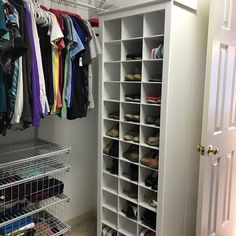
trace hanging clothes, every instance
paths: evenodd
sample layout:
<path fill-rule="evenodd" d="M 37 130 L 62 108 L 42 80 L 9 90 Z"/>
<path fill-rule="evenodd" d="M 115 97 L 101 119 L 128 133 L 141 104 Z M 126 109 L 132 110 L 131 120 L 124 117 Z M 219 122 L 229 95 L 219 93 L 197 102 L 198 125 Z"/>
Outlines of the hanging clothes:
<path fill-rule="evenodd" d="M 0 134 L 5 135 L 7 128 L 24 130 L 31 124 L 35 127 L 40 127 L 41 119 L 48 115 L 56 114 L 63 119 L 73 120 L 78 118 L 82 118 L 87 116 L 88 109 L 92 109 L 95 107 L 92 89 L 93 80 L 92 73 L 92 65 L 93 61 L 102 51 L 95 33 L 89 22 L 81 18 L 78 14 L 46 8 L 33 3 L 28 0 L 10 0 L 4 3 L 0 0 Z"/>

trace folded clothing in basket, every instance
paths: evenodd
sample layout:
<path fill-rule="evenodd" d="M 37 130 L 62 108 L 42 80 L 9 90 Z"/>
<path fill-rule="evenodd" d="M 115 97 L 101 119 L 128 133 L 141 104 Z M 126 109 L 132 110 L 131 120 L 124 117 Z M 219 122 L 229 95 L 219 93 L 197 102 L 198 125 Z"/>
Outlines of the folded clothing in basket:
<path fill-rule="evenodd" d="M 63 182 L 60 181 L 56 179 L 50 179 L 47 177 L 38 180 L 32 181 L 26 183 L 11 187 L 5 189 L 0 191 L 0 203 L 5 203 L 14 200 L 21 200 L 25 198 L 26 198 L 31 201 L 31 196 L 33 196 L 41 192 L 48 191 L 48 192 L 52 192 L 54 193 L 53 197 L 54 196 L 63 192 L 64 186 Z"/>
<path fill-rule="evenodd" d="M 20 220 L 16 221 L 13 223 L 12 223 L 0 228 L 0 233 L 1 235 L 5 235 L 11 232 L 15 231 L 32 223 L 33 223 L 33 219 L 32 216 L 27 216 L 29 217 L 26 217 Z"/>

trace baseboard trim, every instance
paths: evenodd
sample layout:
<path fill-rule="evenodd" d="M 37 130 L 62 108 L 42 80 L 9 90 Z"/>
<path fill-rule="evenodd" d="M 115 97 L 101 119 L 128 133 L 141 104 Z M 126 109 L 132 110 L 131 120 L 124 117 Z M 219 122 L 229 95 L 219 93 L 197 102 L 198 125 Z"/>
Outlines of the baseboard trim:
<path fill-rule="evenodd" d="M 87 220 L 93 217 L 96 218 L 96 210 L 95 208 L 91 208 L 91 209 L 71 219 L 65 222 L 72 227 L 81 223 L 82 223 Z"/>

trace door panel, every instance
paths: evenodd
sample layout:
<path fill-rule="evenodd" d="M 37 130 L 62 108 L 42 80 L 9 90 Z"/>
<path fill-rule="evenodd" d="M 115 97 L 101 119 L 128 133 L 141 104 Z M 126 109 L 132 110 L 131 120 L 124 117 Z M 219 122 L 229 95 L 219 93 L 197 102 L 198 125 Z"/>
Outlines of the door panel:
<path fill-rule="evenodd" d="M 209 24 L 208 49 L 207 54 L 206 76 L 203 119 L 202 140 L 202 144 L 206 149 L 205 155 L 201 156 L 200 167 L 198 212 L 197 229 L 197 236 L 231 236 L 236 235 L 235 223 L 236 207 L 235 201 L 236 197 L 235 187 L 236 167 L 234 159 L 236 148 L 236 13 L 236 0 L 210 0 L 211 4 Z M 209 145 L 219 148 L 219 152 L 208 154 L 207 150 Z"/>

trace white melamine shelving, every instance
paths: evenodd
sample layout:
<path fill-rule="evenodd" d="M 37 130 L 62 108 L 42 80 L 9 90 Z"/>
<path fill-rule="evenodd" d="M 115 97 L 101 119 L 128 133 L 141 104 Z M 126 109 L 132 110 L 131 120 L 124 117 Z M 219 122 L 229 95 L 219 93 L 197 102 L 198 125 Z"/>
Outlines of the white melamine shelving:
<path fill-rule="evenodd" d="M 200 137 L 192 127 L 200 127 L 201 121 L 197 114 L 201 108 L 200 104 L 194 111 L 198 95 L 195 91 L 197 84 L 201 85 L 204 81 L 198 77 L 203 73 L 192 68 L 203 66 L 202 60 L 192 60 L 191 58 L 199 56 L 200 45 L 203 45 L 203 39 L 196 49 L 196 40 L 194 32 L 199 30 L 197 23 L 198 15 L 188 9 L 177 6 L 170 1 L 152 1 L 139 6 L 115 10 L 101 15 L 101 20 L 103 48 L 103 57 L 101 65 L 100 89 L 99 162 L 99 182 L 98 235 L 102 235 L 102 229 L 105 225 L 117 231 L 114 235 L 137 236 L 145 229 L 152 231 L 155 235 L 162 236 L 174 235 L 179 236 L 186 236 L 193 235 L 195 214 L 193 208 L 197 187 L 193 185 L 198 181 L 189 171 L 194 169 L 197 159 L 192 142 Z M 136 219 L 130 219 L 123 210 L 130 205 L 135 206 L 137 213 Z M 143 157 L 155 158 L 157 166 L 152 167 L 144 165 Z M 152 49 L 160 46 L 163 45 L 163 56 L 159 53 L 155 60 L 152 56 Z M 114 137 L 109 136 L 107 132 L 113 128 L 119 131 L 119 135 Z M 156 220 L 147 220 L 148 217 Z M 181 234 L 186 231 L 186 235 Z"/>

